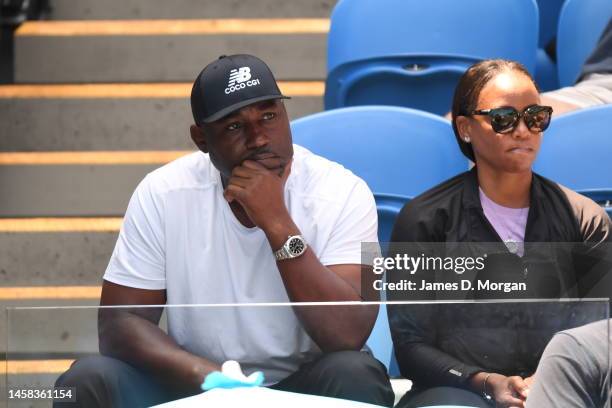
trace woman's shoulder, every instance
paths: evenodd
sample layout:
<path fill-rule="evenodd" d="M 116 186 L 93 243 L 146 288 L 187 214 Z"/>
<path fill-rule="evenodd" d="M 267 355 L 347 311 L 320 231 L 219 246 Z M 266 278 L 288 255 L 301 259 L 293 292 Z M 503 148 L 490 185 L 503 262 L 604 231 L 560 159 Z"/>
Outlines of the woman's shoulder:
<path fill-rule="evenodd" d="M 420 240 L 425 241 L 436 240 L 436 231 L 443 230 L 444 224 L 451 214 L 453 214 L 460 208 L 467 177 L 469 177 L 469 172 L 465 172 L 451 178 L 437 185 L 417 196 L 406 204 L 402 209 L 396 219 L 393 236 L 398 240 L 407 241 Z"/>
<path fill-rule="evenodd" d="M 590 198 L 554 181 L 537 174 L 534 174 L 541 186 L 542 193 L 546 196 L 551 197 L 557 196 L 560 202 L 552 204 L 562 205 L 563 204 L 567 205 L 572 216 L 578 225 L 584 241 L 591 241 L 594 239 L 598 241 L 608 241 L 612 240 L 612 222 L 604 208 Z"/>
<path fill-rule="evenodd" d="M 466 180 L 469 176 L 471 172 L 464 172 L 442 182 L 417 196 L 406 204 L 405 208 L 412 209 L 429 210 L 433 209 L 446 208 L 455 204 L 456 200 L 461 198 L 465 186 Z"/>

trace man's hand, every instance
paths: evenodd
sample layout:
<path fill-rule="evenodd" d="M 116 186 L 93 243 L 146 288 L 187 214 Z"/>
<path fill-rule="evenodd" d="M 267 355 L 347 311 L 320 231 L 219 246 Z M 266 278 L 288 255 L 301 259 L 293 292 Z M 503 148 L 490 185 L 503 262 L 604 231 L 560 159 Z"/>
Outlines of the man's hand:
<path fill-rule="evenodd" d="M 150 374 L 173 391 L 176 399 L 181 398 L 201 392 L 200 385 L 208 373 L 220 369 L 219 365 L 184 350 L 167 334 L 158 325 L 164 307 L 100 308 L 98 317 L 99 345 L 101 354 L 122 360 Z M 102 290 L 100 306 L 135 305 L 166 305 L 166 290 L 147 290 L 123 286 L 104 280 Z"/>
<path fill-rule="evenodd" d="M 525 399 L 527 398 L 528 387 L 527 383 L 519 376 L 515 376 L 507 377 L 500 374 L 492 373 L 487 380 L 487 389 L 496 402 L 496 406 L 502 408 L 523 408 Z"/>
<path fill-rule="evenodd" d="M 225 199 L 229 202 L 237 201 L 244 209 L 252 222 L 266 232 L 270 228 L 287 222 L 291 219 L 284 201 L 284 187 L 290 173 L 292 161 L 287 162 L 284 166 L 280 159 L 274 158 L 266 158 L 265 165 L 257 161 L 245 160 L 241 165 L 234 168 L 224 192 Z"/>

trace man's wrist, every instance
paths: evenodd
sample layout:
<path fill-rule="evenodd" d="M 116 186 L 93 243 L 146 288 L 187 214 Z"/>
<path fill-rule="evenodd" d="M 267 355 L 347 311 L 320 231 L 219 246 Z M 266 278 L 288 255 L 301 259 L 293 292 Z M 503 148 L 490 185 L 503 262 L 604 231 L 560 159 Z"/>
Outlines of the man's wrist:
<path fill-rule="evenodd" d="M 300 235 L 300 231 L 288 214 L 285 216 L 276 218 L 265 225 L 261 227 L 267 238 L 273 251 L 280 249 L 285 243 L 289 236 Z"/>

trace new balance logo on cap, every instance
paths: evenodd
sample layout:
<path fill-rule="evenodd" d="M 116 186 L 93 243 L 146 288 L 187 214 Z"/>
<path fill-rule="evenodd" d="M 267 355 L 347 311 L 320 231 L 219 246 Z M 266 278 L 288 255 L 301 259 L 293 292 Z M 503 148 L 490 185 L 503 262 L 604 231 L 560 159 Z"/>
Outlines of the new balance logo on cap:
<path fill-rule="evenodd" d="M 247 66 L 236 69 L 231 69 L 229 77 L 228 85 L 225 89 L 225 94 L 230 94 L 238 90 L 248 87 L 260 85 L 259 79 L 251 79 L 251 71 L 250 67 Z"/>
<path fill-rule="evenodd" d="M 238 69 L 231 69 L 230 74 L 228 86 L 231 86 L 235 84 L 235 82 L 241 83 L 247 81 L 251 78 L 250 67 L 242 67 Z"/>

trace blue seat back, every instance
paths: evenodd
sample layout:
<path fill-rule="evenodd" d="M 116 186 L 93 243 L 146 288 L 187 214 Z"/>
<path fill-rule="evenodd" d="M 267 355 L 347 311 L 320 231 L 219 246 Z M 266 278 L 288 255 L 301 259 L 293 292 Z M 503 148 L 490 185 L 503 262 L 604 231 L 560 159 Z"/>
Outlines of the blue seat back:
<path fill-rule="evenodd" d="M 612 0 L 566 0 L 562 8 L 559 19 L 557 41 L 557 61 L 559 81 L 561 86 L 569 86 L 575 83 L 585 61 L 592 52 L 606 25 L 612 17 Z"/>
<path fill-rule="evenodd" d="M 380 307 L 375 325 L 366 343 L 374 356 L 386 366 L 388 371 L 391 376 L 395 376 L 399 375 L 399 369 L 393 353 L 393 347 L 385 304 Z M 375 194 L 378 217 L 378 236 L 381 243 L 389 242 L 390 237 L 395 220 L 400 211 L 410 198 L 398 195 L 380 194 Z"/>
<path fill-rule="evenodd" d="M 546 92 L 558 89 L 559 88 L 558 73 L 558 68 L 556 62 L 553 61 L 545 51 L 545 50 L 541 48 L 537 50 L 537 61 L 535 79 L 539 89 L 542 92 Z"/>
<path fill-rule="evenodd" d="M 374 193 L 376 202 L 378 217 L 378 234 L 379 242 L 384 243 L 390 241 L 392 229 L 396 218 L 402 208 L 411 198 L 399 195 L 385 194 L 380 194 Z"/>
<path fill-rule="evenodd" d="M 451 96 L 459 77 L 470 64 L 483 59 L 499 57 L 521 61 L 533 73 L 535 66 L 538 26 L 536 0 L 497 0 L 494 6 L 487 0 L 433 0 L 423 1 L 389 0 L 375 1 L 341 0 L 333 10 L 328 41 L 328 77 L 326 82 L 325 109 L 368 104 L 381 104 L 412 107 L 440 114 L 450 110 Z"/>
<path fill-rule="evenodd" d="M 399 368 L 394 353 L 387 313 L 386 305 L 381 303 L 378 315 L 373 329 L 366 343 L 372 354 L 376 358 L 385 365 L 390 376 L 392 377 L 396 377 L 400 375 Z"/>
<path fill-rule="evenodd" d="M 612 122 L 612 104 L 575 111 L 553 119 L 549 128 L 544 134 L 540 151 L 533 169 L 540 174 L 568 187 L 575 190 L 594 189 L 612 189 L 612 139 L 610 135 L 610 126 Z"/>
<path fill-rule="evenodd" d="M 412 197 L 457 174 L 468 169 L 468 161 L 460 152 L 449 122 L 437 116 L 413 109 L 385 106 L 363 106 L 322 112 L 293 121 L 291 125 L 294 143 L 302 146 L 317 154 L 339 163 L 363 179 L 369 186 L 372 191 L 383 194 L 393 194 Z"/>
<path fill-rule="evenodd" d="M 561 9 L 565 0 L 536 0 L 538 5 L 539 25 L 539 35 L 538 44 L 539 48 L 544 48 L 557 36 L 558 22 Z"/>
<path fill-rule="evenodd" d="M 539 19 L 539 34 L 535 76 L 536 82 L 542 92 L 554 90 L 559 88 L 558 73 L 557 63 L 546 53 L 545 48 L 554 44 L 552 40 L 556 40 L 559 16 L 563 4 L 565 0 L 537 0 Z"/>

